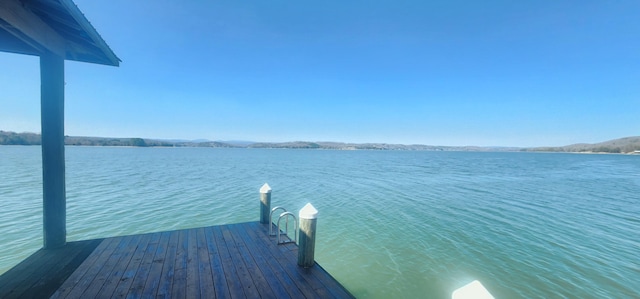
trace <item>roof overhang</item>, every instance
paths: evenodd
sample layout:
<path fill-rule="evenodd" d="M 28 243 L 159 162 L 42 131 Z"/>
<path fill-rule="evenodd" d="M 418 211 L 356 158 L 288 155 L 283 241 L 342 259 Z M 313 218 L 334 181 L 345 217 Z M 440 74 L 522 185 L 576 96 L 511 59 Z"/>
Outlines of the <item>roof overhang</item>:
<path fill-rule="evenodd" d="M 74 3 L 70 0 L 0 0 L 0 51 L 39 56 L 49 52 L 69 60 L 107 65 L 118 66 L 120 60 L 93 27 Z"/>

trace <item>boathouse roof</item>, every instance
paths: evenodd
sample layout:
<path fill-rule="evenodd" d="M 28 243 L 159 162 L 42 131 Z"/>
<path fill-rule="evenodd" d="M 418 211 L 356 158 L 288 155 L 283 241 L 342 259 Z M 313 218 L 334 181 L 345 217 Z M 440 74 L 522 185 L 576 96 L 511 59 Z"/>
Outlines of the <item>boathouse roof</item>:
<path fill-rule="evenodd" d="M 74 3 L 70 0 L 1 0 L 0 5 L 0 51 L 39 56 L 46 52 L 51 52 L 67 60 L 71 60 L 105 65 L 118 66 L 121 61 L 110 48 Z"/>

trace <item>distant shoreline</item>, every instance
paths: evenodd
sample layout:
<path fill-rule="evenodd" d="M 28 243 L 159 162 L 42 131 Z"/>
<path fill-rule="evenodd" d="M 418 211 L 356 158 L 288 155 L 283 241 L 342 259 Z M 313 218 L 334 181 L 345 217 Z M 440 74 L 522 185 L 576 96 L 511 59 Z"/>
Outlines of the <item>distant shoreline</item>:
<path fill-rule="evenodd" d="M 228 147 L 226 148 L 241 150 L 253 150 L 257 149 L 268 150 L 277 150 L 326 151 L 403 151 L 407 152 L 411 151 L 434 152 L 465 152 L 488 153 L 514 153 L 563 154 L 592 155 L 615 155 L 636 156 L 640 156 L 640 153 L 636 153 L 632 152 L 626 153 L 598 152 L 577 152 L 555 151 L 545 151 L 523 150 L 514 151 L 504 150 L 472 150 L 474 151 L 461 149 L 460 150 L 452 149 L 444 151 L 428 150 L 408 150 L 404 149 L 390 150 L 362 149 L 344 149 L 322 148 L 313 149 L 303 148 L 289 148 L 285 147 L 273 148 L 263 147 L 265 148 L 245 147 Z M 65 145 L 65 147 L 98 148 L 125 148 L 138 149 L 142 148 L 167 149 L 182 149 L 205 148 L 218 149 L 222 147 L 207 147 L 185 146 L 147 146 L 143 147 L 135 146 L 111 146 L 89 145 Z M 41 145 L 14 145 L 0 144 L 0 147 L 19 147 L 23 146 L 28 147 Z"/>
<path fill-rule="evenodd" d="M 251 142 L 199 141 L 179 141 L 152 139 L 136 138 L 83 137 L 75 136 L 65 136 L 65 146 L 97 146 L 120 147 L 195 147 L 218 148 L 256 148 L 279 149 L 310 149 L 333 150 L 393 150 L 416 151 L 451 151 L 474 152 L 547 152 L 593 154 L 640 154 L 640 137 L 627 137 L 594 144 L 577 144 L 558 147 L 521 147 L 477 146 L 440 146 L 416 144 L 409 145 L 401 144 L 373 143 L 314 142 L 302 141 L 273 143 L 267 142 Z M 36 133 L 19 133 L 4 131 L 0 131 L 0 145 L 41 145 L 41 135 Z"/>

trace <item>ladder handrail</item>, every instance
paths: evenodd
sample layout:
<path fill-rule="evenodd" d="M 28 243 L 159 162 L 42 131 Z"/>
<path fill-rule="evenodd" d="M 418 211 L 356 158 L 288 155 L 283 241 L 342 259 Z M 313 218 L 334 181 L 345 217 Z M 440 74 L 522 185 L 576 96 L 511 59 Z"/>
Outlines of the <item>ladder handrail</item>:
<path fill-rule="evenodd" d="M 288 212 L 287 211 L 284 207 L 278 206 L 277 206 L 273 208 L 270 213 L 269 218 L 270 225 L 269 230 L 269 236 L 275 236 L 276 234 L 272 232 L 273 224 L 272 216 L 274 212 L 278 210 L 283 210 L 284 212 Z"/>
<path fill-rule="evenodd" d="M 277 226 L 277 244 L 293 243 L 297 243 L 297 229 L 295 229 L 294 230 L 294 240 L 292 241 L 288 234 L 288 222 L 289 216 L 293 217 L 294 221 L 294 224 L 296 228 L 298 227 L 298 222 L 296 217 L 293 213 L 289 212 L 285 212 L 281 213 L 278 219 Z M 280 227 L 280 222 L 283 217 L 286 218 L 286 227 L 285 236 L 286 234 L 288 238 L 289 236 L 289 241 L 285 241 L 281 242 L 280 239 L 281 232 Z"/>

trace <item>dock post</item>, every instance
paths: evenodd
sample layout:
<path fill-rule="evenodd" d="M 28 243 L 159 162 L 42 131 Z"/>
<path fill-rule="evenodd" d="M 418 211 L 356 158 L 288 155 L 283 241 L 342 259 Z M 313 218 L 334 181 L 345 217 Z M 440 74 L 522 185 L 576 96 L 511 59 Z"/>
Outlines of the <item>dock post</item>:
<path fill-rule="evenodd" d="M 64 58 L 52 53 L 46 53 L 40 56 L 41 90 L 41 138 L 43 186 L 43 248 L 48 249 L 63 247 L 66 243 L 66 204 L 65 169 L 64 122 Z"/>
<path fill-rule="evenodd" d="M 315 242 L 317 218 L 318 211 L 308 202 L 299 212 L 299 231 L 298 238 L 299 242 L 298 255 L 298 265 L 306 268 L 311 267 L 315 264 L 314 260 Z"/>
<path fill-rule="evenodd" d="M 271 193 L 272 189 L 271 188 L 266 182 L 260 189 L 260 199 L 261 203 L 260 214 L 260 223 L 265 224 L 271 223 L 271 219 L 269 219 L 271 210 Z"/>

